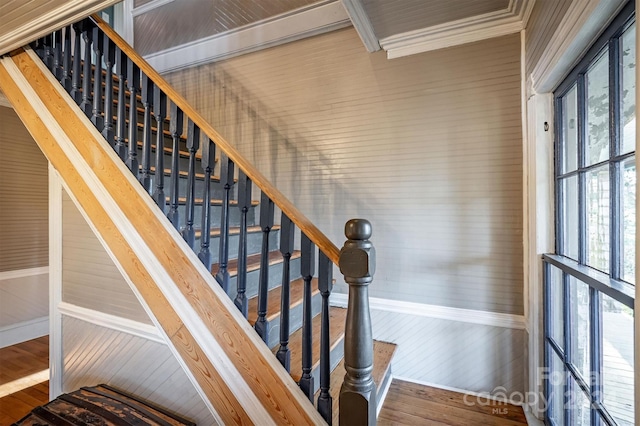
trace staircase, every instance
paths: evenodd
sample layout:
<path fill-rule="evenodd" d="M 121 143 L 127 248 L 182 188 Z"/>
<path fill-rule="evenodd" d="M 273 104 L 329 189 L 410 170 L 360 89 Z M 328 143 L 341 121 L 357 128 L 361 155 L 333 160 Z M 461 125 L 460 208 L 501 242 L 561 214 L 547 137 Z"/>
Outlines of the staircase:
<path fill-rule="evenodd" d="M 222 423 L 254 423 L 267 414 L 277 423 L 302 424 L 320 423 L 373 424 L 391 378 L 390 364 L 396 345 L 372 341 L 366 290 L 373 274 L 374 264 L 370 225 L 365 221 L 349 221 L 347 228 L 348 241 L 341 252 L 199 115 L 115 33 L 96 16 L 54 32 L 0 62 L 0 84 L 34 138 L 92 221 L 143 299 L 197 381 Z M 350 287 L 349 310 L 330 306 L 334 264 L 339 264 Z M 67 149 L 56 146 L 62 131 L 69 142 Z M 49 113 L 59 126 L 43 125 Z M 95 173 L 95 187 L 85 179 Z M 234 383 L 234 374 L 243 377 L 240 384 Z M 340 416 L 339 403 L 349 407 Z M 283 378 L 284 369 L 288 372 L 293 381 Z M 313 403 L 322 417 L 309 409 Z M 87 141 L 96 137 L 96 147 Z M 81 128 L 91 121 L 93 128 Z"/>

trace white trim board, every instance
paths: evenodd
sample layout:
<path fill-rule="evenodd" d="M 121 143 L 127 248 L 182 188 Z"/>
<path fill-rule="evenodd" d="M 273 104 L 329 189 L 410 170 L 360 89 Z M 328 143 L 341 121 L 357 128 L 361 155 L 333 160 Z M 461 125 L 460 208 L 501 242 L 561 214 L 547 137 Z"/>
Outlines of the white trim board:
<path fill-rule="evenodd" d="M 61 315 L 57 307 L 62 299 L 62 249 L 63 245 L 62 236 L 63 221 L 62 212 L 62 180 L 51 163 L 48 163 L 49 191 L 49 261 L 50 265 L 49 282 L 49 306 L 50 328 L 49 359 L 49 369 L 50 373 L 49 386 L 49 395 L 52 399 L 58 397 L 62 392 L 64 357 L 62 343 L 62 330 Z"/>
<path fill-rule="evenodd" d="M 32 276 L 43 275 L 49 273 L 49 269 L 48 265 L 43 267 L 39 267 L 8 271 L 0 272 L 0 281 L 21 278 Z"/>
<path fill-rule="evenodd" d="M 30 340 L 50 334 L 49 333 L 49 318 L 46 316 L 6 326 L 0 328 L 0 348 L 6 347 Z"/>
<path fill-rule="evenodd" d="M 139 15 L 147 13 L 153 10 L 176 1 L 174 0 L 153 0 L 149 2 L 142 5 L 143 6 L 136 7 L 131 10 L 131 14 L 134 18 Z"/>
<path fill-rule="evenodd" d="M 583 55 L 591 44 L 607 26 L 607 25 L 626 4 L 626 0 L 585 0 L 583 1 L 573 1 L 531 73 L 534 91 L 540 93 L 552 91 L 572 69 Z"/>
<path fill-rule="evenodd" d="M 387 58 L 391 59 L 487 39 L 516 33 L 522 30 L 532 11 L 534 0 L 511 0 L 506 9 L 462 19 L 408 32 L 392 35 L 379 40 L 380 46 L 387 51 Z"/>
<path fill-rule="evenodd" d="M 202 64 L 221 60 L 286 43 L 346 27 L 352 24 L 340 1 L 325 1 L 306 8 L 299 9 L 237 29 L 198 40 L 148 55 L 144 57 L 152 67 L 160 73 L 170 72 Z"/>
<path fill-rule="evenodd" d="M 381 49 L 380 45 L 374 31 L 372 24 L 365 10 L 361 0 L 342 0 L 342 3 L 352 22 L 355 29 L 368 52 L 374 52 Z"/>
<path fill-rule="evenodd" d="M 161 334 L 154 325 L 148 324 L 82 307 L 65 302 L 58 303 L 58 310 L 61 315 L 71 317 L 102 327 L 129 334 L 162 344 L 166 346 L 167 344 Z"/>
<path fill-rule="evenodd" d="M 369 298 L 370 309 L 424 317 L 454 321 L 465 322 L 474 324 L 508 328 L 520 330 L 525 330 L 525 321 L 524 316 L 458 308 L 387 299 L 375 298 Z M 348 295 L 341 293 L 333 293 L 330 298 L 331 306 L 346 307 L 348 303 Z"/>

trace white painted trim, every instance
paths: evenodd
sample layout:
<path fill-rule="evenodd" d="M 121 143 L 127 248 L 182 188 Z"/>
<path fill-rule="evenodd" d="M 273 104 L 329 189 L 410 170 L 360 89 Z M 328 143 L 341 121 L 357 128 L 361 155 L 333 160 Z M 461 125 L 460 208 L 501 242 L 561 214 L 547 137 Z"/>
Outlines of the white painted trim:
<path fill-rule="evenodd" d="M 58 306 L 59 312 L 63 315 L 84 321 L 95 325 L 125 333 L 139 337 L 165 345 L 167 344 L 155 325 L 147 324 L 121 317 L 82 307 L 65 302 L 61 302 Z"/>
<path fill-rule="evenodd" d="M 153 0 L 147 3 L 146 3 L 141 6 L 133 8 L 131 11 L 132 16 L 135 17 L 139 15 L 147 13 L 153 10 L 163 6 L 174 2 L 174 0 Z"/>
<path fill-rule="evenodd" d="M 112 220 L 118 231 L 131 247 L 142 267 L 146 270 L 177 313 L 197 343 L 253 421 L 262 424 L 275 424 L 265 408 L 251 389 L 217 340 L 212 338 L 207 326 L 165 269 L 163 263 L 158 259 L 106 189 L 87 160 L 79 153 L 72 142 L 42 102 L 27 80 L 10 58 L 4 58 L 0 60 L 15 83 L 29 100 L 31 105 L 43 120 L 65 154 L 74 165 L 102 207 Z M 172 225 L 102 136 L 53 77 L 31 49 L 27 47 L 26 52 L 41 69 L 59 95 L 93 135 L 95 142 L 128 182 L 133 195 L 147 204 L 147 209 L 174 239 L 175 243 L 181 248 L 186 261 L 190 262 L 225 308 L 225 314 L 233 318 L 242 330 L 243 337 L 251 342 L 254 351 L 259 354 L 265 366 L 279 373 L 282 383 L 301 407 L 309 407 L 306 413 L 313 423 L 322 423 L 323 419 L 299 390 L 298 386 L 265 345 L 197 256 Z M 220 418 L 208 399 L 204 398 L 215 419 L 220 422 Z M 178 354 L 170 339 L 163 334 L 169 347 Z M 108 251 L 114 262 L 119 264 L 112 252 Z M 151 315 L 154 324 L 159 325 L 156 318 Z M 200 386 L 195 382 L 196 389 L 201 392 Z M 187 376 L 193 378 L 187 368 Z M 144 299 L 140 299 L 144 306 Z"/>
<path fill-rule="evenodd" d="M 390 36 L 379 40 L 381 47 L 387 51 L 387 57 L 391 59 L 462 44 L 469 43 L 519 32 L 524 28 L 523 21 L 527 14 L 531 13 L 531 5 L 526 4 L 526 0 L 511 0 L 507 8 L 502 10 L 475 16 Z"/>
<path fill-rule="evenodd" d="M 355 29 L 368 52 L 372 52 L 380 50 L 381 48 L 368 15 L 363 7 L 362 0 L 342 0 L 342 3 Z"/>
<path fill-rule="evenodd" d="M 382 401 L 382 404 L 377 404 L 376 409 L 376 417 L 379 417 L 379 415 L 381 411 L 384 404 L 384 402 L 388 393 L 392 382 L 394 378 L 395 377 L 391 374 L 390 374 L 385 387 L 382 391 L 380 395 L 377 397 L 378 401 Z M 391 368 L 390 365 L 389 368 Z"/>
<path fill-rule="evenodd" d="M 634 322 L 634 358 L 635 362 L 634 375 L 634 405 L 635 419 L 640 419 L 640 367 L 640 328 L 640 315 L 636 314 L 640 311 L 640 268 L 636 267 L 635 272 L 635 279 Z M 636 213 L 635 232 L 635 257 L 636 265 L 640 265 L 640 215 Z M 636 120 L 636 153 L 640 152 L 640 120 Z M 640 183 L 640 157 L 635 156 L 636 166 L 636 181 Z M 636 185 L 636 212 L 640 212 L 640 186 Z M 640 57 L 640 32 L 636 30 L 636 57 Z M 640 99 L 640 85 L 636 83 L 636 99 Z M 636 81 L 640 81 L 640 68 L 636 66 Z M 640 6 L 640 0 L 636 0 L 636 14 Z"/>
<path fill-rule="evenodd" d="M 331 0 L 318 3 L 308 7 L 299 9 L 234 30 L 212 36 L 144 56 L 148 63 L 160 73 L 164 73 L 228 58 L 282 44 L 352 25 L 349 18 L 340 1 Z"/>
<path fill-rule="evenodd" d="M 46 316 L 2 327 L 0 327 L 0 348 L 2 348 L 13 345 L 47 335 L 49 334 L 49 318 Z"/>
<path fill-rule="evenodd" d="M 369 298 L 370 309 L 431 318 L 462 322 L 521 330 L 525 330 L 525 323 L 524 316 L 458 308 L 387 299 L 375 298 Z M 348 301 L 348 295 L 341 293 L 332 293 L 330 299 L 331 306 L 343 307 L 347 307 Z"/>
<path fill-rule="evenodd" d="M 550 92 L 556 87 L 577 63 L 591 44 L 607 26 L 625 4 L 627 0 L 585 0 L 581 1 L 573 1 L 532 71 L 533 88 L 539 93 Z"/>
<path fill-rule="evenodd" d="M 8 271 L 0 272 L 0 281 L 21 278 L 32 276 L 43 275 L 49 273 L 49 266 L 42 266 L 44 267 L 39 267 Z"/>
<path fill-rule="evenodd" d="M 49 207 L 49 297 L 50 336 L 49 343 L 49 369 L 50 373 L 49 390 L 49 396 L 51 400 L 62 394 L 64 357 L 62 343 L 62 328 L 61 315 L 57 307 L 62 299 L 62 252 L 63 248 L 62 235 L 63 220 L 62 203 L 62 190 L 61 179 L 50 162 L 48 169 L 49 181 L 49 195 L 48 199 Z"/>
<path fill-rule="evenodd" d="M 125 0 L 121 3 L 122 7 L 122 13 L 123 17 L 122 26 L 122 33 L 121 35 L 126 42 L 131 46 L 134 46 L 134 24 L 132 12 L 133 8 L 133 0 Z"/>

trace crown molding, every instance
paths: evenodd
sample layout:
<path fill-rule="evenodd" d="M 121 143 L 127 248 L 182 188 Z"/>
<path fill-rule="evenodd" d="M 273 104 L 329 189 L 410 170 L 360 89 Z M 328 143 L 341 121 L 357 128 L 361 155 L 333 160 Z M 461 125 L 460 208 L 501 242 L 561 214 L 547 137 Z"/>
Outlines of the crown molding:
<path fill-rule="evenodd" d="M 524 27 L 532 11 L 534 0 L 510 0 L 507 8 L 497 11 L 458 20 L 421 29 L 398 34 L 380 39 L 380 46 L 386 51 L 389 59 L 396 58 L 482 40 L 520 32 Z"/>
<path fill-rule="evenodd" d="M 161 73 L 170 72 L 202 64 L 221 60 L 286 43 L 346 27 L 351 25 L 351 21 L 340 1 L 332 0 L 314 4 L 309 7 L 299 9 L 247 26 L 147 55 L 144 57 L 151 66 Z"/>
<path fill-rule="evenodd" d="M 361 0 L 342 0 L 342 4 L 344 7 L 352 22 L 355 29 L 368 52 L 374 52 L 381 49 L 378 39 L 375 34 L 372 24 L 364 8 Z"/>

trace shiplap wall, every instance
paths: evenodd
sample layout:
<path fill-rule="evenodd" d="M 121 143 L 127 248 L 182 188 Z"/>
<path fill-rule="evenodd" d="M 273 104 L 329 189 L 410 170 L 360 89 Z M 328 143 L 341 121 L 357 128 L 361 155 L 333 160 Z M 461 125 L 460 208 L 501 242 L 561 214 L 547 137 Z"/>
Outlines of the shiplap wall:
<path fill-rule="evenodd" d="M 63 191 L 62 292 L 62 300 L 71 304 L 144 323 L 151 324 L 151 321 L 127 283 L 103 247 L 66 192 Z"/>
<path fill-rule="evenodd" d="M 536 0 L 529 20 L 527 24 L 525 41 L 526 69 L 527 75 L 531 72 L 540 58 L 560 23 L 573 0 Z"/>
<path fill-rule="evenodd" d="M 63 392 L 69 392 L 84 386 L 93 386 L 101 383 L 105 383 L 126 391 L 176 413 L 201 425 L 215 425 L 216 422 L 171 352 L 166 345 L 69 317 L 64 316 L 62 324 L 63 330 L 63 351 L 64 363 Z"/>
<path fill-rule="evenodd" d="M 13 109 L 0 106 L 0 148 L 2 163 L 0 170 L 0 272 L 42 267 L 48 265 L 48 192 L 47 161 Z"/>
<path fill-rule="evenodd" d="M 350 28 L 230 59 L 170 74 L 166 78 L 232 143 L 338 245 L 342 246 L 344 222 L 353 217 L 365 217 L 373 223 L 373 241 L 377 250 L 377 272 L 371 288 L 371 296 L 438 305 L 515 314 L 523 314 L 522 243 L 522 142 L 520 92 L 520 38 L 518 34 L 387 61 L 384 52 L 367 54 L 355 31 Z M 339 279 L 337 289 L 344 291 Z"/>

